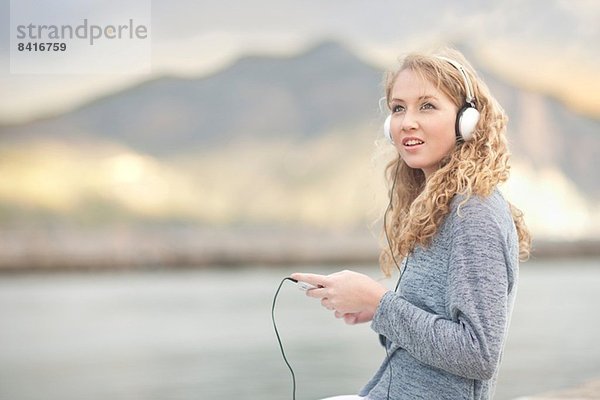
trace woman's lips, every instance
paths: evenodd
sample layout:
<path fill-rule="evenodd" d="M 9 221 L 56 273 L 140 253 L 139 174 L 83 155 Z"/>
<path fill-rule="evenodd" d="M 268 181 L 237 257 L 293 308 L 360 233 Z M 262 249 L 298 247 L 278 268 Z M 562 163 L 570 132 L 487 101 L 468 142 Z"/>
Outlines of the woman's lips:
<path fill-rule="evenodd" d="M 424 141 L 418 138 L 414 137 L 407 137 L 402 140 L 402 145 L 406 148 L 410 149 L 419 147 L 425 143 Z"/>

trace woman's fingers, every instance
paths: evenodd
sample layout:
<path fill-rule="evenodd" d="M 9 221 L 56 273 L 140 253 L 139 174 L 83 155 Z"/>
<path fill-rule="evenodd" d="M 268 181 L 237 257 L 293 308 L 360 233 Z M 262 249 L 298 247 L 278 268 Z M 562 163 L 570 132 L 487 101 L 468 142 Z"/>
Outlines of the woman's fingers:
<path fill-rule="evenodd" d="M 306 295 L 310 297 L 317 298 L 325 298 L 327 295 L 327 289 L 325 288 L 318 288 L 314 289 L 310 289 L 306 291 Z"/>
<path fill-rule="evenodd" d="M 295 280 L 308 283 L 318 287 L 325 287 L 327 280 L 327 276 L 323 275 L 306 273 L 294 273 L 289 276 Z"/>
<path fill-rule="evenodd" d="M 360 299 L 360 294 L 366 291 L 364 288 L 370 288 L 375 281 L 365 275 L 356 273 L 351 271 L 341 271 L 327 276 L 323 275 L 307 273 L 292 273 L 289 278 L 315 286 L 315 288 L 306 290 L 306 295 L 313 298 L 319 299 L 322 306 L 327 309 L 333 311 L 336 318 L 343 319 L 348 324 L 352 325 L 371 321 L 373 317 L 374 311 L 366 308 Z"/>
<path fill-rule="evenodd" d="M 355 324 L 359 322 L 360 314 L 361 313 L 343 313 L 336 310 L 334 314 L 336 318 L 340 319 L 344 319 L 344 321 L 348 324 Z"/>
<path fill-rule="evenodd" d="M 353 323 L 358 324 L 368 322 L 372 320 L 374 315 L 374 313 L 369 311 L 363 311 L 355 315 L 357 316 L 355 318 L 355 319 Z"/>
<path fill-rule="evenodd" d="M 329 310 L 334 310 L 334 309 L 330 302 L 327 298 L 322 298 L 321 301 L 322 306 Z"/>

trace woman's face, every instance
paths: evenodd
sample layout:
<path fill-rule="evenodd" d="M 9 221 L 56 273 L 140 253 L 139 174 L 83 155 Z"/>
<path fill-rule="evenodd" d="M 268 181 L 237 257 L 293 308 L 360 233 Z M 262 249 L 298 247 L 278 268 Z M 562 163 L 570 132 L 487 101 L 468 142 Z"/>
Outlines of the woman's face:
<path fill-rule="evenodd" d="M 427 178 L 439 168 L 441 160 L 452 151 L 455 145 L 455 121 L 458 108 L 447 95 L 440 91 L 429 81 L 421 77 L 410 69 L 405 69 L 399 73 L 393 85 L 390 97 L 390 105 L 392 113 L 391 124 L 391 131 L 395 146 L 403 159 L 409 167 L 422 170 Z"/>

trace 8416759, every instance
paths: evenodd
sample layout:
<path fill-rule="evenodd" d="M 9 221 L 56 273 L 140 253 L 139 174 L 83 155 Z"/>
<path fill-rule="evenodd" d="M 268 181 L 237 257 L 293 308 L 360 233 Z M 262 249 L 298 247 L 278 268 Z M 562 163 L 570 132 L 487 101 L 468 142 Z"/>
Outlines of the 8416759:
<path fill-rule="evenodd" d="M 67 47 L 67 44 L 63 42 L 29 42 L 25 43 L 21 42 L 17 44 L 17 51 L 26 51 L 33 52 L 31 51 L 40 52 L 51 52 L 66 51 Z"/>

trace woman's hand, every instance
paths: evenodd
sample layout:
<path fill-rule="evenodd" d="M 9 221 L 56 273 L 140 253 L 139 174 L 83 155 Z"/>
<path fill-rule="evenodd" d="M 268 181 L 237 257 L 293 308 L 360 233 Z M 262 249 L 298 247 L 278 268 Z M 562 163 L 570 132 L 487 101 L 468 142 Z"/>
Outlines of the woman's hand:
<path fill-rule="evenodd" d="M 307 296 L 321 299 L 321 304 L 326 308 L 336 312 L 336 317 L 340 318 L 343 316 L 346 322 L 351 324 L 365 322 L 371 320 L 376 310 L 383 295 L 387 292 L 386 288 L 371 278 L 363 274 L 351 271 L 345 270 L 326 276 L 322 275 L 297 273 L 291 275 L 291 278 L 317 286 L 319 288 L 307 290 Z"/>
<path fill-rule="evenodd" d="M 335 318 L 343 318 L 346 323 L 351 325 L 368 322 L 372 320 L 375 312 L 365 311 L 357 313 L 349 313 L 343 314 L 335 310 Z"/>

